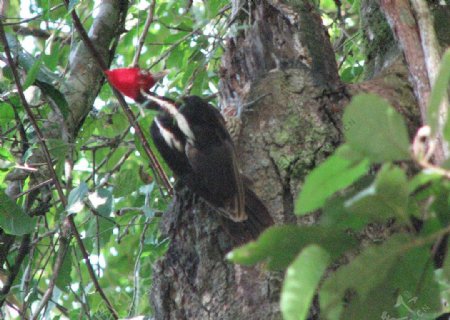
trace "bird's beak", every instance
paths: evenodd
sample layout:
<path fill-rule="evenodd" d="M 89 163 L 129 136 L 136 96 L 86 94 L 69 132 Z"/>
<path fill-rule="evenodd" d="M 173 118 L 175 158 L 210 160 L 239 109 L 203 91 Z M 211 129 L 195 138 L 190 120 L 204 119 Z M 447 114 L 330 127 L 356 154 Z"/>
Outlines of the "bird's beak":
<path fill-rule="evenodd" d="M 170 70 L 167 69 L 153 74 L 152 73 L 153 80 L 154 78 L 155 82 L 157 82 L 164 78 L 166 75 L 170 73 Z"/>

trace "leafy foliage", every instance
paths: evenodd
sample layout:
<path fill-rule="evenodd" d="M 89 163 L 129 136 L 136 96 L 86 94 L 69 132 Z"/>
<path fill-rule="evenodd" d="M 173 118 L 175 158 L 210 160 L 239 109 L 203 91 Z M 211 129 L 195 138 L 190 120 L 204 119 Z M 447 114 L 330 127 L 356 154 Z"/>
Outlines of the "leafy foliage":
<path fill-rule="evenodd" d="M 66 216 L 72 216 L 87 252 L 100 286 L 121 317 L 151 313 L 147 290 L 151 287 L 152 265 L 166 250 L 168 242 L 159 232 L 160 213 L 165 210 L 170 198 L 166 190 L 161 189 L 147 164 L 141 144 L 124 114 L 117 109 L 117 101 L 108 85 L 102 87 L 94 103 L 94 108 L 81 124 L 76 139 L 69 144 L 60 139 L 48 139 L 46 143 L 54 163 L 54 169 L 67 197 L 67 206 L 62 206 L 52 181 L 42 181 L 25 175 L 18 198 L 11 201 L 8 176 L 15 172 L 15 166 L 29 167 L 33 172 L 45 169 L 44 160 L 35 156 L 42 147 L 29 121 L 15 87 L 11 66 L 7 64 L 4 45 L 0 43 L 0 236 L 14 235 L 19 245 L 23 234 L 31 234 L 31 257 L 22 263 L 9 295 L 21 303 L 15 305 L 29 316 L 33 313 L 48 287 L 60 247 L 60 237 L 65 231 Z M 59 113 L 68 124 L 73 120 L 71 107 L 67 101 L 67 92 L 76 89 L 64 87 L 79 44 L 78 33 L 75 29 L 71 12 L 77 12 L 86 31 L 92 26 L 98 9 L 98 2 L 70 0 L 67 8 L 59 1 L 32 0 L 28 1 L 10 1 L 2 18 L 10 50 L 15 60 L 28 101 L 36 117 L 38 126 L 44 130 L 52 130 L 53 123 L 46 122 L 53 112 Z M 218 0 L 195 2 L 156 1 L 154 16 L 139 61 L 141 67 L 150 67 L 154 70 L 169 69 L 170 73 L 157 89 L 160 94 L 189 94 L 211 95 L 216 93 L 220 58 L 230 16 L 229 1 Z M 56 278 L 52 299 L 46 305 L 45 314 L 50 318 L 74 318 L 85 317 L 106 319 L 111 315 L 95 287 L 79 246 L 72 240 L 65 255 Z M 125 20 L 126 33 L 118 30 L 117 44 L 110 44 L 115 50 L 111 68 L 130 66 L 136 53 L 137 45 L 149 12 L 149 3 L 141 2 L 129 6 Z M 8 272 L 14 269 L 17 250 L 15 246 L 10 254 L 0 256 L 0 265 Z M 20 318 L 18 311 L 6 306 L 2 296 L 0 304 L 3 308 L 0 317 Z M 154 113 L 147 110 L 145 116 L 138 119 L 146 135 Z M 45 182 L 41 187 L 33 191 L 33 185 Z M 132 104 L 134 114 L 141 113 Z"/>
<path fill-rule="evenodd" d="M 285 319 L 304 319 L 308 314 L 310 305 L 318 285 L 329 263 L 329 255 L 327 251 L 316 245 L 311 245 L 303 250 L 298 256 L 287 270 L 283 290 L 281 296 L 281 309 Z"/>
<path fill-rule="evenodd" d="M 121 317 L 151 313 L 145 288 L 151 287 L 152 264 L 167 250 L 168 242 L 158 231 L 159 213 L 165 210 L 169 199 L 167 190 L 161 189 L 151 171 L 147 168 L 142 145 L 124 114 L 118 110 L 116 100 L 108 86 L 103 86 L 98 93 L 92 112 L 84 118 L 73 142 L 50 138 L 46 141 L 58 179 L 68 200 L 67 206 L 62 205 L 52 180 L 44 181 L 31 177 L 28 173 L 46 171 L 42 158 L 36 156 L 42 147 L 19 98 L 13 78 L 13 67 L 19 71 L 28 102 L 36 116 L 38 127 L 51 131 L 55 124 L 45 120 L 59 113 L 69 125 L 72 117 L 64 86 L 78 41 L 71 13 L 77 11 L 86 30 L 93 26 L 98 2 L 70 0 L 67 8 L 58 0 L 9 1 L 2 21 L 16 66 L 7 65 L 4 45 L 0 43 L 0 238 L 16 242 L 0 254 L 1 272 L 10 275 L 17 271 L 8 296 L 0 297 L 3 317 L 18 318 L 33 313 L 53 279 L 56 287 L 45 309 L 45 316 L 51 319 L 88 317 L 94 319 L 108 319 L 110 315 L 86 265 L 86 257 L 74 240 L 69 244 L 57 275 L 53 271 L 66 229 L 66 217 L 72 216 L 101 288 Z M 443 171 L 431 168 L 410 174 L 398 160 L 413 161 L 403 119 L 388 103 L 375 96 L 357 96 L 345 110 L 344 126 L 347 143 L 309 174 L 296 201 L 296 213 L 302 215 L 322 209 L 320 223 L 314 227 L 280 226 L 269 229 L 256 241 L 233 251 L 228 257 L 235 262 L 249 265 L 262 262 L 270 269 L 287 270 L 281 298 L 281 308 L 285 319 L 306 319 L 314 295 L 318 293 L 323 316 L 329 319 L 359 319 L 397 316 L 418 318 L 420 314 L 431 318 L 440 311 L 439 298 L 449 299 L 450 263 L 447 258 L 442 269 L 433 273 L 430 248 L 449 230 L 450 186 Z M 187 1 L 158 0 L 139 63 L 143 67 L 155 70 L 170 69 L 170 74 L 155 90 L 168 95 L 188 94 L 213 95 L 217 93 L 219 63 L 226 34 L 232 32 L 229 0 Z M 359 1 L 347 1 L 346 16 L 336 14 L 338 1 L 320 1 L 320 11 L 334 43 L 341 77 L 344 82 L 357 82 L 362 75 L 364 58 L 361 50 L 362 34 L 359 30 L 349 36 L 347 31 L 359 23 Z M 115 49 L 111 67 L 129 66 L 133 62 L 137 44 L 148 14 L 148 3 L 141 1 L 130 6 L 126 14 L 124 31 L 110 49 Z M 439 107 L 448 86 L 450 63 L 447 51 L 433 91 L 428 115 L 433 134 L 443 129 L 445 140 L 450 140 L 449 120 L 440 128 L 441 113 Z M 355 234 L 377 223 L 390 223 L 395 218 L 398 234 L 383 243 L 357 248 Z M 19 244 L 26 244 L 27 234 L 31 238 L 29 255 L 17 266 L 20 259 Z M 150 110 L 137 120 L 143 128 L 148 128 L 154 115 Z M 334 272 L 327 272 L 348 256 L 357 256 Z M 418 218 L 424 219 L 421 230 L 413 232 L 412 221 Z M 16 174 L 17 166 L 27 173 L 15 180 L 7 176 Z M 375 175 L 367 174 L 370 166 L 380 167 Z M 9 196 L 15 186 L 17 198 Z M 131 105 L 135 115 L 141 112 Z"/>
<path fill-rule="evenodd" d="M 450 231 L 449 207 L 450 183 L 444 178 L 449 176 L 445 170 L 422 170 L 409 178 L 404 166 L 398 164 L 397 160 L 415 160 L 421 162 L 421 154 L 410 156 L 406 128 L 400 115 L 385 101 L 370 95 L 359 95 L 354 98 L 343 114 L 346 143 L 307 176 L 296 203 L 296 214 L 302 214 L 323 208 L 318 225 L 310 227 L 273 227 L 264 232 L 259 239 L 233 251 L 228 255 L 232 261 L 247 265 L 267 260 L 267 268 L 287 269 L 281 301 L 281 305 L 285 319 L 307 319 L 312 293 L 318 293 L 322 318 L 328 319 L 369 319 L 397 317 L 433 319 L 443 311 L 440 300 L 450 281 L 447 274 L 438 280 L 433 265 L 434 258 L 432 248 Z M 356 256 L 324 278 L 324 271 L 339 263 L 346 254 L 355 255 L 353 243 L 356 233 L 376 225 L 387 226 L 393 223 L 397 233 L 382 243 L 361 247 Z M 369 162 L 380 167 L 375 176 L 367 175 Z M 440 75 L 435 86 L 441 88 L 448 85 L 448 78 Z M 447 71 L 449 61 L 443 58 L 442 72 Z M 419 218 L 422 222 L 421 227 L 412 225 Z"/>
<path fill-rule="evenodd" d="M 5 194 L 4 190 L 0 190 L 0 227 L 6 232 L 13 235 L 23 235 L 32 232 L 35 227 L 36 223 L 36 218 L 31 218 L 24 212 L 22 208 L 13 201 Z"/>

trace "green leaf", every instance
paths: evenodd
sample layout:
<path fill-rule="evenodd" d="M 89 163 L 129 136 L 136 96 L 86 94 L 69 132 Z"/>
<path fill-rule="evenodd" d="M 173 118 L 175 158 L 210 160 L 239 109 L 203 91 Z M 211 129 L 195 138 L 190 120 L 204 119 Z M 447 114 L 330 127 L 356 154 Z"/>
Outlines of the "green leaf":
<path fill-rule="evenodd" d="M 32 218 L 27 215 L 20 206 L 19 206 L 5 194 L 4 190 L 0 190 L 0 227 L 7 233 L 13 235 L 18 235 L 18 236 L 31 233 L 34 229 L 36 225 L 36 218 Z"/>
<path fill-rule="evenodd" d="M 38 73 L 42 64 L 42 59 L 36 59 L 33 64 L 31 68 L 28 70 L 27 75 L 27 76 L 24 82 L 23 87 L 24 90 L 34 83 L 38 75 Z"/>
<path fill-rule="evenodd" d="M 444 53 L 441 62 L 440 69 L 435 82 L 433 86 L 432 91 L 429 98 L 429 104 L 427 112 L 427 123 L 431 128 L 433 134 L 437 133 L 438 128 L 440 120 L 444 115 L 441 114 L 440 106 L 442 101 L 446 96 L 449 85 L 450 77 L 450 49 Z M 446 127 L 444 132 L 449 134 L 444 136 L 448 142 L 449 141 L 450 135 L 450 125 L 448 119 Z"/>
<path fill-rule="evenodd" d="M 412 307 L 419 311 L 420 306 L 427 306 L 427 312 L 434 312 L 440 308 L 439 291 L 436 283 L 433 278 L 433 266 L 429 263 L 430 255 L 429 243 L 424 241 L 415 241 L 411 235 L 397 234 L 381 245 L 374 245 L 367 248 L 356 258 L 346 265 L 342 266 L 325 280 L 319 294 L 321 310 L 325 319 L 380 319 L 381 315 L 397 316 L 400 310 L 396 307 L 397 297 L 409 295 L 414 295 L 419 303 Z"/>
<path fill-rule="evenodd" d="M 36 85 L 42 90 L 42 92 L 48 96 L 54 101 L 58 108 L 64 118 L 66 120 L 69 113 L 69 111 L 68 104 L 64 96 L 54 85 L 41 81 L 36 81 Z"/>
<path fill-rule="evenodd" d="M 397 217 L 406 222 L 409 222 L 409 217 L 407 212 L 409 191 L 408 184 L 405 172 L 401 169 L 388 164 L 382 167 L 377 176 L 373 184 L 360 192 L 346 202 L 346 206 L 348 210 L 363 217 L 370 218 L 369 220 L 381 221 L 393 217 Z"/>
<path fill-rule="evenodd" d="M 330 257 L 327 251 L 316 245 L 312 245 L 305 248 L 288 268 L 286 274 L 282 289 L 280 305 L 284 320 L 302 320 L 307 318 L 311 303 L 317 288 L 322 277 L 330 262 Z"/>
<path fill-rule="evenodd" d="M 13 166 L 15 162 L 15 160 L 13 156 L 11 154 L 6 148 L 0 147 L 0 170 L 4 170 L 9 168 Z"/>
<path fill-rule="evenodd" d="M 113 196 L 118 197 L 126 196 L 133 192 L 137 190 L 139 185 L 139 181 L 138 174 L 136 170 L 128 169 L 122 169 L 119 173 L 114 181 L 115 186 L 113 190 Z"/>
<path fill-rule="evenodd" d="M 2 125 L 8 123 L 9 121 L 14 119 L 14 114 L 13 107 L 10 105 L 5 103 L 1 103 L 0 106 L 0 125 Z M 1 88 L 0 91 L 1 93 Z"/>
<path fill-rule="evenodd" d="M 100 215 L 108 218 L 112 210 L 112 193 L 107 189 L 102 188 L 95 191 L 89 194 L 88 198 L 91 203 L 96 210 Z"/>
<path fill-rule="evenodd" d="M 364 94 L 354 97 L 351 103 L 346 107 L 343 119 L 346 142 L 355 150 L 366 156 L 373 162 L 395 161 L 409 159 L 409 142 L 407 128 L 400 114 L 396 111 L 384 100 L 377 96 L 373 95 Z"/>
<path fill-rule="evenodd" d="M 34 82 L 43 92 L 54 100 L 64 118 L 66 119 L 68 115 L 68 105 L 63 94 L 54 86 L 60 79 L 46 67 L 41 63 L 43 58 L 37 59 L 27 52 L 23 50 L 14 35 L 7 34 L 7 38 L 12 50 L 18 58 L 20 66 L 26 70 L 28 74 L 26 81 L 29 81 L 28 85 L 30 85 Z"/>
<path fill-rule="evenodd" d="M 1 147 L 0 148 L 0 159 L 8 161 L 14 161 L 14 158 L 11 153 L 10 153 L 8 149 Z"/>
<path fill-rule="evenodd" d="M 58 288 L 66 292 L 69 292 L 68 287 L 71 283 L 72 260 L 71 258 L 70 250 L 70 248 L 66 253 L 60 270 L 56 279 L 56 284 Z M 56 259 L 56 255 L 54 255 L 54 260 Z"/>
<path fill-rule="evenodd" d="M 67 211 L 69 214 L 77 213 L 81 211 L 84 207 L 84 198 L 88 192 L 88 187 L 86 183 L 85 182 L 81 182 L 79 186 L 76 188 L 72 189 L 70 193 L 69 194 L 68 200 Z"/>
<path fill-rule="evenodd" d="M 88 238 L 97 239 L 93 242 L 93 246 L 97 249 L 99 244 L 101 249 L 103 245 L 109 241 L 113 232 L 115 226 L 114 222 L 110 219 L 106 219 L 101 217 L 96 217 L 89 220 L 88 225 L 86 229 L 86 237 Z"/>
<path fill-rule="evenodd" d="M 281 270 L 286 268 L 295 258 L 300 251 L 305 247 L 312 244 L 316 244 L 324 248 L 331 254 L 332 258 L 337 258 L 344 252 L 356 244 L 356 240 L 346 233 L 333 227 L 305 226 L 286 225 L 268 228 L 258 239 L 232 251 L 228 254 L 227 258 L 236 263 L 247 265 L 252 265 L 265 260 L 269 269 Z"/>
<path fill-rule="evenodd" d="M 320 208 L 325 203 L 326 199 L 338 191 L 347 187 L 365 174 L 366 174 L 370 164 L 367 160 L 357 161 L 347 160 L 336 153 L 328 158 L 311 172 L 306 178 L 304 184 L 296 201 L 295 206 L 295 214 L 304 214 Z M 344 146 L 339 149 L 342 150 L 348 147 Z"/>
<path fill-rule="evenodd" d="M 409 192 L 410 193 L 414 192 L 415 191 L 421 187 L 432 182 L 437 181 L 442 179 L 442 176 L 436 172 L 424 170 L 420 172 L 411 179 L 408 184 Z"/>

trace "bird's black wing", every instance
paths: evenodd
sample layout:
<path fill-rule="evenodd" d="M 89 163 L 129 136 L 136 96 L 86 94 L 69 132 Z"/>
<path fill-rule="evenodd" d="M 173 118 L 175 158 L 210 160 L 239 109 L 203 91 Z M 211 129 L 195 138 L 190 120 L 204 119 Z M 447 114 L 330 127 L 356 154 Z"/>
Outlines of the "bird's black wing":
<path fill-rule="evenodd" d="M 217 207 L 225 209 L 232 220 L 241 221 L 246 219 L 245 208 L 244 190 L 238 167 L 233 143 L 229 134 L 225 126 L 225 123 L 219 111 L 199 97 L 192 96 L 184 99 L 184 104 L 180 107 L 180 111 L 185 117 L 191 129 L 194 134 L 195 140 L 191 142 L 187 141 L 186 146 L 186 155 L 194 173 L 192 184 L 198 189 L 195 192 Z"/>

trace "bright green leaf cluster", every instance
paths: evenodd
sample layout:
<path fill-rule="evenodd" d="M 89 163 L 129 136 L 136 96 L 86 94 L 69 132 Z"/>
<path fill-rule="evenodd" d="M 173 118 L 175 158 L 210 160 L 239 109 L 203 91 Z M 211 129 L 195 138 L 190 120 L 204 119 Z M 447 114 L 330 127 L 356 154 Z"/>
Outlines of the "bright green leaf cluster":
<path fill-rule="evenodd" d="M 7 65 L 2 44 L 0 44 L 1 63 L 0 68 L 0 231 L 14 236 L 31 235 L 33 260 L 25 263 L 32 269 L 20 268 L 16 283 L 27 283 L 28 287 L 13 285 L 11 295 L 27 298 L 27 308 L 39 302 L 53 275 L 52 269 L 59 246 L 59 238 L 67 215 L 72 215 L 102 288 L 122 317 L 152 313 L 145 290 L 151 286 L 152 264 L 167 250 L 168 240 L 161 236 L 159 228 L 159 213 L 165 210 L 170 200 L 166 190 L 160 189 L 144 155 L 143 149 L 128 120 L 117 106 L 117 101 L 108 85 L 102 86 L 91 111 L 83 120 L 74 141 L 67 142 L 61 139 L 46 139 L 56 173 L 69 203 L 63 208 L 51 180 L 33 192 L 35 185 L 41 181 L 30 174 L 24 179 L 19 191 L 21 196 L 13 201 L 4 194 L 9 183 L 6 179 L 18 165 L 30 166 L 30 173 L 46 172 L 46 164 L 35 154 L 41 152 L 41 146 L 27 116 L 17 93 L 11 67 Z M 69 0 L 67 9 L 61 0 L 36 0 L 31 2 L 9 1 L 4 13 L 8 42 L 30 104 L 40 129 L 61 132 L 54 122 L 45 122 L 49 118 L 54 119 L 54 113 L 61 114 L 69 127 L 72 120 L 65 94 L 73 89 L 64 86 L 73 60 L 80 40 L 73 24 L 71 12 L 75 10 L 87 31 L 91 28 L 98 2 Z M 213 0 L 188 3 L 180 1 L 156 1 L 154 17 L 138 62 L 140 66 L 154 71 L 169 69 L 171 73 L 154 89 L 165 95 L 195 94 L 209 96 L 217 93 L 220 59 L 229 24 L 230 10 L 229 1 Z M 47 317 L 56 319 L 61 312 L 53 301 L 64 306 L 63 310 L 69 310 L 67 317 L 106 318 L 104 302 L 94 288 L 78 246 L 72 240 L 58 275 L 52 301 L 46 308 Z M 148 12 L 148 2 L 130 3 L 126 13 L 126 28 L 117 31 L 117 48 L 113 42 L 110 48 L 112 55 L 111 68 L 128 66 L 132 63 Z M 146 110 L 144 117 L 134 104 L 130 105 L 151 145 L 148 129 L 156 113 Z M 8 266 L 13 267 L 18 246 L 13 245 L 7 260 Z M 39 36 L 25 35 L 16 31 L 16 27 L 35 33 Z M 28 11 L 32 19 L 16 19 Z M 90 307 L 90 314 L 85 315 L 86 310 L 79 301 Z M 170 175 L 170 171 L 159 157 L 164 169 Z M 87 76 L 91 69 L 90 65 L 85 71 Z M 135 304 L 134 310 L 129 310 L 131 303 Z"/>
<path fill-rule="evenodd" d="M 406 165 L 413 162 L 407 130 L 401 115 L 384 100 L 376 96 L 364 94 L 355 97 L 345 110 L 343 118 L 343 127 L 346 143 L 308 175 L 305 179 L 295 205 L 295 214 L 302 215 L 323 209 L 316 226 L 279 226 L 268 229 L 257 240 L 232 251 L 227 257 L 234 262 L 249 265 L 262 262 L 270 269 L 287 269 L 281 297 L 281 309 L 285 319 L 306 319 L 315 293 L 319 297 L 321 317 L 325 319 L 385 319 L 396 318 L 433 319 L 442 312 L 441 297 L 442 284 L 450 288 L 450 274 L 443 272 L 438 283 L 435 277 L 433 265 L 437 245 L 444 235 L 450 233 L 450 185 L 437 170 L 406 170 Z M 429 117 L 433 132 L 438 131 L 439 106 L 446 93 L 450 76 L 450 56 L 447 52 L 443 59 L 441 71 L 436 82 L 431 99 Z M 397 232 L 382 243 L 362 247 L 355 253 L 357 237 L 364 230 L 377 226 L 389 232 Z M 347 263 L 341 263 L 344 255 L 352 256 Z M 449 260 L 448 256 L 445 261 L 434 262 L 448 266 Z"/>

